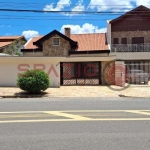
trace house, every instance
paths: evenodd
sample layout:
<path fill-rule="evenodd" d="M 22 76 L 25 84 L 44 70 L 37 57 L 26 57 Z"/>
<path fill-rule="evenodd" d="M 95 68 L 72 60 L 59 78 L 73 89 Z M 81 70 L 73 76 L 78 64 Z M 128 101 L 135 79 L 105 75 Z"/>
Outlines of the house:
<path fill-rule="evenodd" d="M 3 70 L 0 77 L 1 82 L 0 86 L 6 86 L 10 85 L 15 86 L 17 73 L 20 73 L 29 69 L 41 69 L 47 72 L 50 78 L 52 87 L 58 87 L 61 85 L 110 85 L 114 84 L 124 86 L 125 80 L 125 71 L 129 69 L 138 69 L 143 70 L 150 73 L 150 9 L 143 6 L 140 6 L 136 8 L 113 20 L 107 21 L 107 33 L 74 34 L 71 34 L 71 28 L 65 28 L 63 34 L 56 30 L 54 30 L 46 35 L 31 38 L 25 45 L 21 52 L 23 53 L 23 57 L 16 57 L 18 58 L 10 57 L 0 58 L 0 70 Z M 11 77 L 10 74 L 10 70 L 11 72 Z"/>
<path fill-rule="evenodd" d="M 104 70 L 105 65 L 110 61 L 113 60 L 113 66 L 114 64 L 114 58 L 113 56 L 109 56 L 110 51 L 108 48 L 106 33 L 81 34 L 71 34 L 71 29 L 69 28 L 65 28 L 64 31 L 65 35 L 56 30 L 54 30 L 46 35 L 44 36 L 35 37 L 29 40 L 25 45 L 24 49 L 20 50 L 23 52 L 23 56 L 26 57 L 49 57 L 50 59 L 53 57 L 63 57 L 63 61 L 60 61 L 60 85 L 100 85 L 105 84 L 104 77 L 103 75 L 104 73 L 106 78 L 107 76 Z M 111 81 L 113 85 L 114 83 L 114 77 L 113 75 Z M 109 74 L 109 70 L 108 69 L 107 74 Z"/>
<path fill-rule="evenodd" d="M 9 54 L 14 55 L 12 51 L 15 49 L 16 49 L 20 52 L 22 51 L 20 50 L 24 47 L 23 46 L 27 41 L 24 36 L 0 36 L 0 53 L 4 53 L 4 52 Z"/>
<path fill-rule="evenodd" d="M 142 5 L 138 7 L 113 20 L 111 20 L 107 21 L 107 34 L 108 46 L 110 50 L 110 55 L 115 55 L 117 60 L 118 59 L 124 61 L 127 70 L 130 69 L 140 69 L 150 73 L 150 9 Z"/>

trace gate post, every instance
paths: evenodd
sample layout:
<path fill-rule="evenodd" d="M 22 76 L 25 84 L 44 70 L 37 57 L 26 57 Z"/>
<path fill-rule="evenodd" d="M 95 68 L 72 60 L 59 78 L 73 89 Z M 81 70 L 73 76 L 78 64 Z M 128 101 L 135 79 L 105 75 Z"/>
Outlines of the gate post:
<path fill-rule="evenodd" d="M 115 85 L 124 87 L 125 85 L 125 73 L 126 73 L 125 69 L 125 65 L 124 61 L 115 61 Z"/>

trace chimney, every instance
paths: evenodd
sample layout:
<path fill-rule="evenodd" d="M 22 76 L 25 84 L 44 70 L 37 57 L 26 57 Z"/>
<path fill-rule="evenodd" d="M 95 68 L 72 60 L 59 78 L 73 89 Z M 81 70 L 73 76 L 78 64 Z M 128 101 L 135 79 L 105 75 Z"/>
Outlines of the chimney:
<path fill-rule="evenodd" d="M 69 28 L 65 28 L 65 34 L 69 39 L 70 37 L 70 36 L 71 32 L 70 34 L 71 29 Z"/>

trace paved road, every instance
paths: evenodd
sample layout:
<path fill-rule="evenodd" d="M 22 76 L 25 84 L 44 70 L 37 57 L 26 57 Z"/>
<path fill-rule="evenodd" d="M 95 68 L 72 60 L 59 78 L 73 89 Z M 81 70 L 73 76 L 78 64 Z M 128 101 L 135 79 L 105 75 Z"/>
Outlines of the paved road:
<path fill-rule="evenodd" d="M 50 99 L 4 99 L 0 100 L 0 150 L 71 150 L 101 150 L 99 149 L 106 150 L 150 150 L 150 99 L 129 99 L 121 98 L 117 99 L 115 98 L 111 99 L 89 98 L 84 99 L 74 98 L 52 98 Z"/>

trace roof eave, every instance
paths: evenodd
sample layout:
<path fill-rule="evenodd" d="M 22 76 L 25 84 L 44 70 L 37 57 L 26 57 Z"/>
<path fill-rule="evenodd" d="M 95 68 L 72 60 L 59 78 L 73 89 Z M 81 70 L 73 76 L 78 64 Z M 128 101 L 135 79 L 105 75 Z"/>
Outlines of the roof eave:
<path fill-rule="evenodd" d="M 21 49 L 21 52 L 42 52 L 42 49 Z"/>
<path fill-rule="evenodd" d="M 69 54 L 93 54 L 106 53 L 110 53 L 110 50 L 86 50 L 84 51 L 69 51 Z"/>

